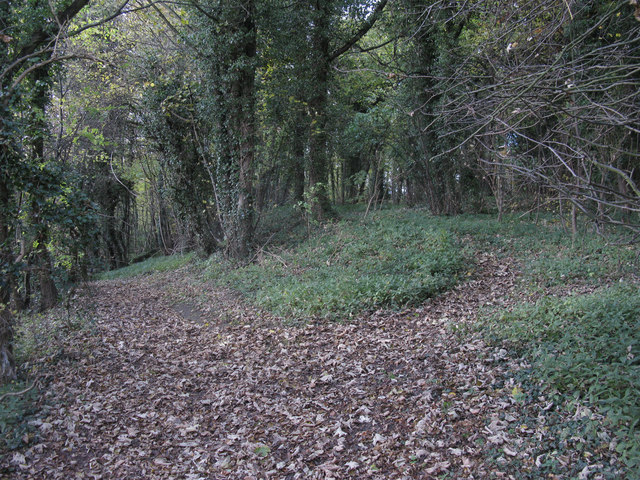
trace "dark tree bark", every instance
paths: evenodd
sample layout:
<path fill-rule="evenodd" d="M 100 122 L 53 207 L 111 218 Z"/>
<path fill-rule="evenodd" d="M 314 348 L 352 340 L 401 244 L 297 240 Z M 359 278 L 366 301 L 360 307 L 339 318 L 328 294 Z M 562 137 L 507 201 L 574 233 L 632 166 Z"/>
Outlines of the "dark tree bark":
<path fill-rule="evenodd" d="M 11 248 L 9 244 L 10 236 L 10 203 L 11 199 L 10 170 L 9 166 L 12 161 L 13 153 L 10 146 L 11 130 L 7 123 L 11 117 L 7 97 L 0 102 L 0 270 L 1 274 L 0 279 L 0 384 L 15 378 L 15 362 L 13 354 L 13 330 L 10 306 L 11 291 L 10 270 L 14 263 Z M 0 29 L 4 32 L 8 26 L 9 4 L 3 1 L 0 5 Z M 0 62 L 2 62 L 2 72 L 6 71 L 4 66 L 9 64 L 8 45 L 3 42 L 0 45 Z M 3 91 L 8 84 L 7 78 L 0 86 Z"/>
<path fill-rule="evenodd" d="M 330 64 L 329 45 L 330 2 L 318 0 L 313 3 L 315 12 L 313 32 L 311 36 L 312 41 L 314 90 L 308 102 L 311 126 L 309 145 L 309 183 L 312 215 L 317 220 L 323 220 L 330 212 L 330 204 L 327 195 L 328 166 L 327 151 L 326 112 L 328 97 L 327 93 Z"/>
<path fill-rule="evenodd" d="M 235 10 L 240 13 L 237 22 L 237 28 L 244 43 L 238 53 L 238 58 L 234 58 L 235 61 L 247 59 L 251 66 L 247 68 L 241 68 L 235 81 L 231 86 L 231 90 L 234 100 L 233 104 L 235 108 L 230 113 L 233 130 L 232 134 L 237 138 L 237 143 L 234 147 L 233 157 L 237 158 L 238 168 L 238 190 L 235 211 L 235 232 L 231 239 L 231 254 L 237 258 L 246 258 L 249 254 L 253 237 L 254 221 L 253 190 L 253 174 L 255 151 L 255 67 L 252 62 L 256 54 L 256 40 L 255 7 L 253 0 L 245 0 L 242 4 L 242 9 Z"/>
<path fill-rule="evenodd" d="M 294 129 L 293 148 L 293 158 L 291 164 L 292 189 L 291 200 L 295 203 L 304 201 L 305 177 L 305 146 L 306 130 L 302 119 L 301 118 Z"/>
<path fill-rule="evenodd" d="M 16 378 L 15 361 L 13 353 L 13 321 L 10 309 L 11 285 L 8 278 L 0 278 L 0 381 L 5 382 Z M 7 244 L 9 239 L 8 214 L 10 195 L 3 172 L 0 176 L 0 267 L 3 270 L 10 268 L 13 263 L 12 252 Z M 6 147 L 4 144 L 0 147 L 2 151 L 1 161 L 7 158 Z"/>
<path fill-rule="evenodd" d="M 255 102 L 256 42 L 255 5 L 254 0 L 235 1 L 227 0 L 211 4 L 211 11 L 206 11 L 196 4 L 196 8 L 202 14 L 203 32 L 207 32 L 208 38 L 202 38 L 211 50 L 207 59 L 213 104 L 211 111 L 213 146 L 215 150 L 215 170 L 212 174 L 212 183 L 216 191 L 216 200 L 226 243 L 226 253 L 232 257 L 243 259 L 248 257 L 252 247 L 254 224 L 253 174 L 256 143 L 255 124 Z"/>
<path fill-rule="evenodd" d="M 38 202 L 44 204 L 47 199 L 40 197 L 47 196 L 48 190 L 47 186 L 42 185 L 40 189 L 33 194 L 32 211 L 32 221 L 36 228 L 37 233 L 35 238 L 37 246 L 35 256 L 40 287 L 40 312 L 55 306 L 58 302 L 58 291 L 53 278 L 52 264 L 47 245 L 50 239 L 49 226 L 44 219 Z M 37 163 L 44 163 L 44 137 L 47 127 L 44 117 L 44 113 L 48 100 L 49 85 L 48 80 L 50 67 L 46 66 L 38 70 L 34 74 L 36 89 L 33 103 L 36 108 L 36 115 L 41 112 L 42 116 L 32 122 L 37 132 L 33 141 L 33 155 Z"/>

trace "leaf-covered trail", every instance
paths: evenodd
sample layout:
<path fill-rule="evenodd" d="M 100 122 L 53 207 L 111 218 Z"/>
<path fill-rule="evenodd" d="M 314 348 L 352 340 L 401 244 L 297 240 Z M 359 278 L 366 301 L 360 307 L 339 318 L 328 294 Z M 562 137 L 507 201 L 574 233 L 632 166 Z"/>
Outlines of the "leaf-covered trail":
<path fill-rule="evenodd" d="M 434 478 L 447 471 L 453 478 L 486 478 L 490 471 L 499 476 L 499 463 L 489 466 L 483 458 L 486 448 L 502 448 L 505 455 L 522 455 L 525 462 L 533 461 L 517 451 L 517 436 L 507 434 L 512 387 L 502 376 L 506 369 L 505 352 L 489 349 L 479 339 L 462 344 L 446 325 L 472 320 L 480 306 L 501 302 L 514 287 L 515 272 L 489 255 L 479 259 L 479 276 L 418 309 L 392 314 L 380 312 L 350 323 L 318 322 L 302 326 L 285 324 L 246 307 L 229 296 L 172 273 L 89 285 L 82 301 L 90 303 L 96 317 L 95 327 L 64 347 L 64 359 L 56 365 L 44 400 L 51 408 L 37 423 L 39 437 L 19 453 L 5 459 L 15 470 L 15 478 L 42 478 L 308 479 L 353 478 L 390 479 Z"/>

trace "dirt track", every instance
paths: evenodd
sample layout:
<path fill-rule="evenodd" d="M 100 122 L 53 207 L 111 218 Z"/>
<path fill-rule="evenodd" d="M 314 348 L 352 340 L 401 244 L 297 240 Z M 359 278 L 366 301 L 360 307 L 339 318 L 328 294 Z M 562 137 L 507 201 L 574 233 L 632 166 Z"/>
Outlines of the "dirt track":
<path fill-rule="evenodd" d="M 506 351 L 487 347 L 479 339 L 461 342 L 449 325 L 473 322 L 479 307 L 504 302 L 515 287 L 514 269 L 488 256 L 480 259 L 477 277 L 420 308 L 394 313 L 378 312 L 349 323 L 319 322 L 291 326 L 246 307 L 231 296 L 195 282 L 188 274 L 169 274 L 90 284 L 79 303 L 95 316 L 94 328 L 86 330 L 64 347 L 64 357 L 49 374 L 52 379 L 43 400 L 51 409 L 35 423 L 39 434 L 23 451 L 11 453 L 1 459 L 10 478 L 41 479 L 101 478 L 126 479 L 333 479 L 356 478 L 381 479 L 470 478 L 506 477 L 500 467 L 506 457 L 517 457 L 532 468 L 536 459 L 519 447 L 522 438 L 540 434 L 533 429 L 516 430 L 512 393 L 514 385 L 504 375 L 509 365 Z M 487 449 L 498 451 L 496 463 L 487 464 Z"/>

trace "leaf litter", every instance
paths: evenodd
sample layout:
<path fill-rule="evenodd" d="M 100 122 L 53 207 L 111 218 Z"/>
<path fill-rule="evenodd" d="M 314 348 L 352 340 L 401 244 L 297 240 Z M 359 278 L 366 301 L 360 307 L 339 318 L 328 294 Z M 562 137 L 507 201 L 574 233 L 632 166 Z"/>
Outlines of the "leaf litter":
<path fill-rule="evenodd" d="M 0 472 L 15 479 L 126 478 L 212 480 L 231 479 L 425 479 L 442 477 L 463 479 L 513 478 L 513 460 L 534 473 L 550 455 L 569 464 L 579 453 L 537 455 L 527 446 L 546 435 L 544 412 L 550 403 L 543 398 L 528 407 L 539 412 L 538 424 L 525 423 L 518 398 L 522 390 L 509 375 L 525 364 L 508 351 L 489 346 L 477 335 L 457 336 L 451 327 L 474 323 L 480 308 L 510 307 L 518 296 L 516 264 L 487 253 L 479 256 L 475 277 L 422 306 L 398 312 L 378 311 L 346 323 L 316 320 L 305 324 L 289 324 L 245 304 L 235 294 L 209 286 L 183 271 L 88 284 L 80 301 L 95 315 L 94 328 L 82 331 L 63 345 L 64 356 L 47 371 L 48 387 L 43 391 L 41 416 L 31 421 L 38 433 L 19 451 L 2 454 Z M 590 474 L 592 466 L 586 464 L 579 478 L 600 478 Z"/>

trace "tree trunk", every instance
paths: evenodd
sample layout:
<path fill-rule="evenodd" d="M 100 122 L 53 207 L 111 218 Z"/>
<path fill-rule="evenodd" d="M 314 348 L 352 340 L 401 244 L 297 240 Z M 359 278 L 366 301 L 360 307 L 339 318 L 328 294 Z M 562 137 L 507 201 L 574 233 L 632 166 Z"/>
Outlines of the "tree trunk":
<path fill-rule="evenodd" d="M 3 309 L 0 313 L 0 382 L 5 383 L 16 378 L 16 369 L 15 360 L 13 352 L 13 334 L 12 317 L 8 308 L 9 296 L 5 294 L 4 289 L 0 289 L 1 298 L 0 299 L 0 305 Z"/>
<path fill-rule="evenodd" d="M 0 137 L 3 141 L 0 145 L 0 267 L 9 274 L 14 262 L 12 253 L 8 244 L 10 235 L 10 206 L 11 194 L 7 182 L 12 161 L 10 147 L 5 141 L 10 135 L 10 129 L 6 127 L 5 121 L 9 119 L 9 112 L 6 103 L 2 102 L 0 106 Z M 5 383 L 16 378 L 16 367 L 13 352 L 13 318 L 10 307 L 11 291 L 12 282 L 6 278 L 0 278 L 0 383 Z"/>
<path fill-rule="evenodd" d="M 356 202 L 360 193 L 360 185 L 357 181 L 356 175 L 364 169 L 360 155 L 352 154 L 347 157 L 344 161 L 344 172 L 343 179 L 345 194 L 345 200 L 348 201 Z"/>
<path fill-rule="evenodd" d="M 0 382 L 4 383 L 8 381 L 16 378 L 16 370 L 15 361 L 13 353 L 13 320 L 10 308 L 10 300 L 11 292 L 10 288 L 11 282 L 2 279 L 0 282 Z M 0 176 L 0 264 L 10 266 L 13 262 L 11 252 L 6 244 L 9 236 L 9 227 L 7 214 L 9 207 L 9 190 L 6 185 L 4 177 Z M 3 145 L 1 158 L 3 162 L 7 159 L 8 154 L 7 147 Z"/>
<path fill-rule="evenodd" d="M 210 82 L 213 87 L 212 95 L 214 100 L 213 119 L 214 126 L 213 133 L 217 159 L 215 173 L 212 177 L 222 226 L 227 243 L 227 254 L 238 259 L 249 257 L 253 237 L 254 219 L 253 180 L 255 148 L 255 71 L 256 43 L 255 0 L 227 1 L 218 3 L 219 18 L 211 33 L 216 36 L 213 44 L 215 58 L 209 66 L 211 75 Z"/>
<path fill-rule="evenodd" d="M 239 28 L 244 40 L 243 51 L 239 54 L 248 60 L 251 66 L 242 68 L 237 79 L 237 83 L 233 88 L 235 95 L 237 108 L 233 113 L 233 120 L 238 138 L 238 192 L 236 208 L 236 218 L 237 226 L 234 240 L 233 255 L 237 258 L 246 258 L 249 254 L 253 237 L 254 219 L 253 192 L 253 174 L 255 150 L 255 68 L 252 61 L 256 55 L 256 40 L 255 11 L 254 0 L 246 0 L 242 6 L 244 17 L 240 23 Z"/>
<path fill-rule="evenodd" d="M 36 228 L 36 260 L 38 271 L 38 278 L 40 286 L 40 312 L 55 306 L 58 302 L 58 292 L 54 282 L 50 256 L 46 246 L 49 241 L 49 225 L 44 221 L 41 209 L 39 205 L 45 201 L 48 194 L 48 185 L 42 185 L 33 193 L 32 206 L 32 219 Z M 45 121 L 45 111 L 48 100 L 49 87 L 47 81 L 49 77 L 50 68 L 46 67 L 37 70 L 34 75 L 36 87 L 33 103 L 36 108 L 36 119 L 32 122 L 41 134 L 35 136 L 32 146 L 34 159 L 36 164 L 45 164 L 44 151 L 44 134 L 47 130 L 47 125 Z"/>
<path fill-rule="evenodd" d="M 58 304 L 58 291 L 53 279 L 51 261 L 47 250 L 44 248 L 38 252 L 38 274 L 40 286 L 40 291 L 41 295 L 40 300 L 40 311 L 44 311 L 53 307 Z"/>
<path fill-rule="evenodd" d="M 291 175 L 293 182 L 292 201 L 295 203 L 304 201 L 305 175 L 305 141 L 306 129 L 304 125 L 304 120 L 300 118 L 294 130 L 293 149 L 293 159 L 291 165 Z"/>
<path fill-rule="evenodd" d="M 384 167 L 382 163 L 382 156 L 377 150 L 375 153 L 375 160 L 372 164 L 372 172 L 371 176 L 373 181 L 371 187 L 371 196 L 373 197 L 375 205 L 378 205 L 382 203 L 384 195 Z"/>
<path fill-rule="evenodd" d="M 312 44 L 314 77 L 313 92 L 308 103 L 310 112 L 311 128 L 309 146 L 309 185 L 312 215 L 318 222 L 329 216 L 331 210 L 327 192 L 328 168 L 327 150 L 326 113 L 328 98 L 328 82 L 330 65 L 329 54 L 329 2 L 322 0 L 316 0 L 313 4 L 316 14 L 314 28 L 311 36 Z"/>

